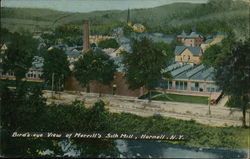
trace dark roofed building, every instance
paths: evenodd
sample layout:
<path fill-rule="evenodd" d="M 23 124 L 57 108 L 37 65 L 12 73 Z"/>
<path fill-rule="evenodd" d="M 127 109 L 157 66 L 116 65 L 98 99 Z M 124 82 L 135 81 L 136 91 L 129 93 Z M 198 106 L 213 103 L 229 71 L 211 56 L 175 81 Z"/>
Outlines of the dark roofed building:
<path fill-rule="evenodd" d="M 202 43 L 204 39 L 204 37 L 203 36 L 199 34 L 194 31 L 192 32 L 188 35 L 186 34 L 184 30 L 183 31 L 180 35 L 177 36 L 177 40 L 183 43 L 183 45 L 187 46 L 191 46 L 195 47 L 196 46 L 200 46 Z"/>
<path fill-rule="evenodd" d="M 176 92 L 185 93 L 185 92 L 190 94 L 199 92 L 200 94 L 209 95 L 209 92 L 218 92 L 220 91 L 219 87 L 215 84 L 214 77 L 214 68 L 210 67 L 206 67 L 203 65 L 197 65 L 178 63 L 173 63 L 173 64 L 167 67 L 164 71 L 169 71 L 172 76 L 171 80 L 167 78 L 161 82 L 159 86 L 160 88 L 158 89 L 165 89 L 171 92 L 171 91 Z"/>

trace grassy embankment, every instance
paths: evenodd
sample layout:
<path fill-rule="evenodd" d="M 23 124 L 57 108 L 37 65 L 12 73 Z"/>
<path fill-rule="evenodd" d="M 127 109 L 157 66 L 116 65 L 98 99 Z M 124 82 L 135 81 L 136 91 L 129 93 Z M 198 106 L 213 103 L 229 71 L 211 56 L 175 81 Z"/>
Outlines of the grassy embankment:
<path fill-rule="evenodd" d="M 158 116 L 148 117 L 142 117 L 134 115 L 127 113 L 115 114 L 117 113 L 109 113 L 108 118 L 110 125 L 110 131 L 117 132 L 129 132 L 152 133 L 166 133 L 185 134 L 189 136 L 189 141 L 178 141 L 172 142 L 174 141 L 166 141 L 170 143 L 192 146 L 214 147 L 233 148 L 250 148 L 248 144 L 248 137 L 250 128 L 247 129 L 239 127 L 213 127 L 197 123 L 194 121 L 190 121 L 180 120 L 172 118 L 167 118 Z"/>

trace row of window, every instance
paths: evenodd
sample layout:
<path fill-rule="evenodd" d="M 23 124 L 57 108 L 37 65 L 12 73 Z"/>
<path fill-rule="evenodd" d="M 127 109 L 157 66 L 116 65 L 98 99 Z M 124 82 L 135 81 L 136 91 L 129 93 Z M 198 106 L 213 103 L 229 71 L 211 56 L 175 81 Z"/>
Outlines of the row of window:
<path fill-rule="evenodd" d="M 14 73 L 13 72 L 9 72 L 5 73 L 4 72 L 0 72 L 0 75 L 3 76 L 14 76 Z"/>
<path fill-rule="evenodd" d="M 38 78 L 36 77 L 41 78 L 41 74 L 37 74 L 30 73 L 26 74 L 26 77 L 31 78 Z"/>
<path fill-rule="evenodd" d="M 217 92 L 221 90 L 214 84 L 207 84 L 207 88 L 205 90 L 204 87 L 198 82 L 192 82 L 191 85 L 191 91 L 197 91 L 201 92 L 205 91 L 210 92 Z M 187 82 L 183 81 L 176 81 L 175 84 L 175 89 L 178 90 L 188 90 Z M 166 89 L 173 89 L 173 85 L 172 81 L 163 81 L 160 83 L 160 87 Z"/>
<path fill-rule="evenodd" d="M 29 78 L 41 78 L 41 75 L 43 74 L 39 73 L 38 74 L 34 73 L 30 73 L 30 72 L 26 74 L 26 77 Z M 0 76 L 10 76 L 14 77 L 14 73 L 13 72 L 9 72 L 5 73 L 4 72 L 0 72 Z"/>

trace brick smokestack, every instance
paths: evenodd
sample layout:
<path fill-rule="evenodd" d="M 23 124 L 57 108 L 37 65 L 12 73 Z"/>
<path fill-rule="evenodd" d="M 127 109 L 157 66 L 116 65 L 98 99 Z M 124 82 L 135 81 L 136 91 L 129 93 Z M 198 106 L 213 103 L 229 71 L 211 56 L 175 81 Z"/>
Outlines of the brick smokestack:
<path fill-rule="evenodd" d="M 90 23 L 89 25 L 89 20 L 83 20 L 83 52 L 87 52 L 90 48 L 89 39 L 89 33 L 90 35 L 89 30 Z"/>

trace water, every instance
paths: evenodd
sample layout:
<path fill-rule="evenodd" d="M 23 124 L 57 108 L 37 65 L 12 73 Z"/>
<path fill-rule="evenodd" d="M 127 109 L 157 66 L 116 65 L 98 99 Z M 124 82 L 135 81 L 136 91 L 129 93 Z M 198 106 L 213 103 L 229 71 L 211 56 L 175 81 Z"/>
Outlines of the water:
<path fill-rule="evenodd" d="M 117 139 L 115 141 L 117 149 L 118 149 L 117 156 L 106 156 L 102 154 L 95 157 L 108 157 L 131 158 L 212 158 L 226 158 L 224 159 L 233 158 L 247 158 L 247 149 L 237 149 L 239 150 L 231 149 L 214 148 L 198 147 L 193 147 L 177 145 L 169 144 L 153 140 L 125 140 Z M 77 145 L 71 145 L 69 140 L 64 140 L 58 143 L 62 149 L 64 153 L 63 155 L 55 155 L 59 157 L 87 157 L 85 156 L 81 156 L 80 150 L 77 150 Z M 54 151 L 47 150 L 43 153 L 49 155 L 54 154 Z"/>
<path fill-rule="evenodd" d="M 1 2 L 1 6 L 4 7 L 19 7 L 40 8 L 48 8 L 57 10 L 61 11 L 76 12 L 87 12 L 105 10 L 125 10 L 129 8 L 133 9 L 138 8 L 150 8 L 163 5 L 168 4 L 175 2 L 185 2 L 200 3 L 204 3 L 208 1 L 209 0 L 2 0 Z"/>
<path fill-rule="evenodd" d="M 224 159 L 233 158 L 247 158 L 247 150 L 243 149 L 238 150 L 228 149 L 216 148 L 194 147 L 185 146 L 169 144 L 152 140 L 151 141 L 143 140 L 115 140 L 116 144 L 119 151 L 119 156 L 121 157 L 132 158 L 139 158 L 137 157 L 146 158 L 212 158 L 226 158 Z"/>

